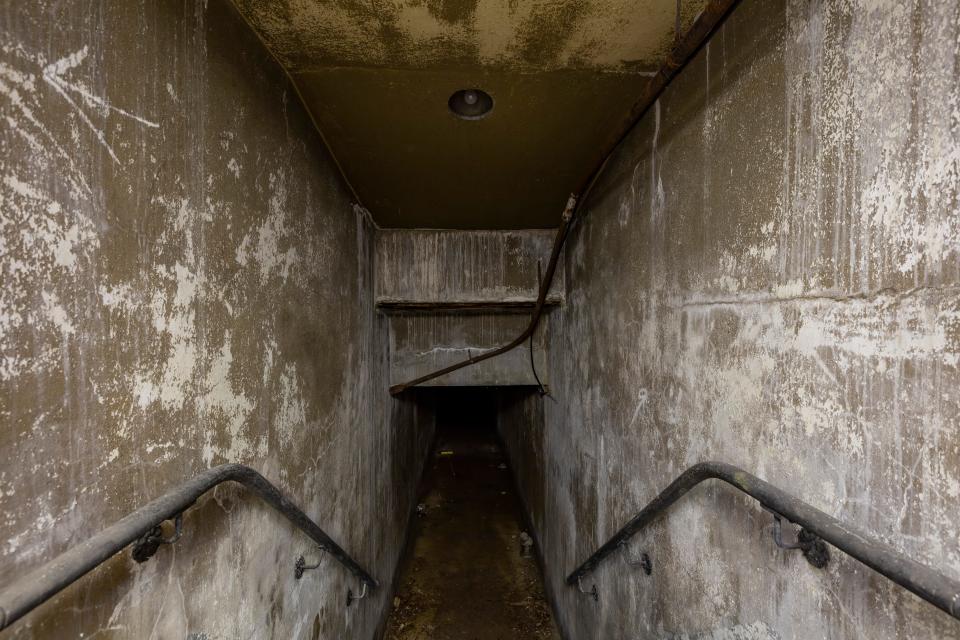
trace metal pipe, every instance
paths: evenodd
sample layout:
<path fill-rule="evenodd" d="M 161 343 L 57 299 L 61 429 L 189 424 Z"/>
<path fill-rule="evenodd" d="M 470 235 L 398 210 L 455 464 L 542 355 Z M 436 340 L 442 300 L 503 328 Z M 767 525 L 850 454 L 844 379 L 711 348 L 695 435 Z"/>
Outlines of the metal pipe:
<path fill-rule="evenodd" d="M 612 537 L 566 578 L 566 584 L 573 586 L 602 561 L 697 485 L 708 479 L 719 479 L 759 501 L 762 506 L 801 526 L 882 575 L 944 611 L 955 618 L 960 619 L 960 582 L 949 578 L 935 570 L 909 558 L 904 554 L 858 529 L 844 523 L 770 484 L 734 466 L 719 462 L 705 462 L 690 467 L 657 496 Z"/>
<path fill-rule="evenodd" d="M 356 562 L 301 510 L 284 496 L 278 489 L 255 470 L 241 464 L 227 464 L 204 471 L 163 496 L 152 501 L 85 541 L 78 544 L 0 591 L 0 629 L 3 629 L 90 571 L 164 521 L 175 517 L 194 504 L 199 497 L 219 484 L 230 481 L 242 484 L 299 528 L 371 589 L 378 587 L 376 580 Z"/>
<path fill-rule="evenodd" d="M 686 65 L 738 4 L 740 0 L 712 0 L 707 3 L 690 28 L 677 42 L 656 74 L 650 78 L 641 96 L 633 105 L 621 125 L 602 147 L 601 160 L 597 167 L 602 166 L 613 152 L 657 100 L 672 80 Z M 590 184 L 589 177 L 583 184 Z"/>
<path fill-rule="evenodd" d="M 396 395 L 410 388 L 463 368 L 506 353 L 519 346 L 535 332 L 541 318 L 547 293 L 551 286 L 561 251 L 576 213 L 584 203 L 614 150 L 622 141 L 659 97 L 672 79 L 689 61 L 740 0 L 710 0 L 691 27 L 677 43 L 657 73 L 649 80 L 643 93 L 631 108 L 627 116 L 615 132 L 601 147 L 602 152 L 596 168 L 579 183 L 567 203 L 557 230 L 545 276 L 539 286 L 538 298 L 527 327 L 518 337 L 506 345 L 437 370 L 404 383 L 391 386 L 390 393 Z"/>

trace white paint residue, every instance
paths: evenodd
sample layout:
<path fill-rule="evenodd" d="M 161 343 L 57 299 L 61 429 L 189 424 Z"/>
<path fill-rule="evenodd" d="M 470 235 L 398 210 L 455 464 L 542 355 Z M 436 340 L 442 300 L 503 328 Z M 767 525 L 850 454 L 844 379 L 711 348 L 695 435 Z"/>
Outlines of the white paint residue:
<path fill-rule="evenodd" d="M 300 385 L 295 366 L 291 364 L 285 367 L 280 379 L 280 391 L 279 406 L 276 420 L 282 443 L 288 445 L 293 444 L 305 425 L 306 419 L 306 410 L 305 401 Z"/>
<path fill-rule="evenodd" d="M 290 241 L 292 237 L 291 230 L 287 229 L 286 206 L 287 194 L 284 175 L 280 173 L 270 175 L 270 185 L 272 193 L 270 199 L 270 214 L 257 230 L 255 239 L 249 235 L 245 236 L 235 253 L 235 260 L 244 267 L 252 260 L 257 264 L 261 282 L 266 283 L 274 275 L 286 280 L 290 275 L 291 270 L 298 262 L 298 251 Z M 292 245 L 285 250 L 280 247 L 286 244 Z"/>
<path fill-rule="evenodd" d="M 59 241 L 54 248 L 54 259 L 57 266 L 68 268 L 72 268 L 76 266 L 76 255 L 73 249 L 80 239 L 80 230 L 78 224 L 73 224 L 65 231 L 63 236 Z"/>
<path fill-rule="evenodd" d="M 230 376 L 231 365 L 233 360 L 229 332 L 220 350 L 211 363 L 202 385 L 206 392 L 197 400 L 202 413 L 215 420 L 221 415 L 228 420 L 229 445 L 226 449 L 215 447 L 209 437 L 210 433 L 204 446 L 202 455 L 207 464 L 212 463 L 215 453 L 233 461 L 243 454 L 253 454 L 267 446 L 264 440 L 252 440 L 244 434 L 244 428 L 254 404 L 245 396 L 234 389 Z"/>
<path fill-rule="evenodd" d="M 197 359 L 195 317 L 196 299 L 204 284 L 202 277 L 178 262 L 171 272 L 161 271 L 168 280 L 173 279 L 174 296 L 169 300 L 164 290 L 154 292 L 150 306 L 153 312 L 152 324 L 159 331 L 166 333 L 169 337 L 169 345 L 159 382 L 151 375 L 146 379 L 139 379 L 134 392 L 142 406 L 159 400 L 165 408 L 171 410 L 181 407 L 189 396 Z"/>
<path fill-rule="evenodd" d="M 52 513 L 48 504 L 45 504 L 46 510 L 33 522 L 31 526 L 20 533 L 7 539 L 2 548 L 2 555 L 11 556 L 15 554 L 19 561 L 41 557 L 48 549 L 48 544 L 44 534 L 48 533 L 52 528 L 70 516 L 79 505 L 75 497 L 65 508 L 56 513 Z M 48 502 L 49 496 L 43 502 Z"/>
<path fill-rule="evenodd" d="M 750 624 L 740 624 L 730 627 L 719 628 L 691 635 L 686 633 L 678 634 L 670 634 L 670 640 L 779 640 L 781 636 L 765 623 L 761 622 L 755 622 Z"/>
<path fill-rule="evenodd" d="M 43 302 L 45 315 L 58 329 L 61 333 L 66 335 L 75 333 L 76 329 L 71 320 L 70 316 L 60 303 L 56 295 L 46 291 L 42 291 L 41 295 Z"/>
<path fill-rule="evenodd" d="M 82 215 L 64 209 L 59 202 L 47 196 L 41 188 L 0 165 L 0 171 L 4 171 L 0 184 L 0 253 L 20 258 L 8 260 L 5 266 L 4 285 L 0 290 L 0 351 L 4 352 L 0 366 L 0 379 L 11 379 L 30 366 L 38 371 L 57 364 L 58 359 L 52 351 L 37 354 L 24 349 L 24 345 L 17 340 L 18 330 L 28 326 L 42 331 L 53 330 L 57 340 L 63 341 L 76 332 L 76 326 L 55 285 L 59 276 L 76 270 L 81 256 L 86 258 L 99 247 L 99 241 L 92 223 Z M 35 314 L 33 305 L 38 293 L 42 304 Z"/>
<path fill-rule="evenodd" d="M 35 200 L 43 200 L 44 196 L 36 189 L 27 183 L 22 181 L 15 175 L 5 175 L 2 182 L 15 194 L 24 198 Z"/>
<path fill-rule="evenodd" d="M 960 94 L 954 81 L 956 50 L 947 56 L 939 44 L 952 38 L 954 17 L 946 4 L 925 6 L 922 11 L 906 3 L 850 2 L 790 9 L 807 20 L 787 49 L 789 112 L 802 119 L 792 124 L 794 135 L 803 134 L 796 146 L 798 156 L 790 159 L 787 225 L 803 225 L 805 220 L 831 219 L 838 238 L 815 254 L 805 251 L 800 258 L 824 260 L 828 248 L 835 273 L 864 289 L 880 286 L 874 265 L 881 262 L 921 283 L 933 281 L 960 256 L 960 216 L 956 215 L 955 195 L 960 185 L 960 136 L 956 127 L 956 114 L 960 113 Z M 915 50 L 916 60 L 904 57 L 902 52 L 912 48 L 919 29 L 926 35 Z M 812 90 L 819 98 L 810 103 Z"/>
<path fill-rule="evenodd" d="M 128 284 L 124 283 L 115 285 L 99 285 L 98 292 L 102 304 L 109 308 L 128 309 L 135 304 L 135 298 L 132 287 Z"/>
<path fill-rule="evenodd" d="M 654 104 L 654 110 L 655 128 L 651 144 L 650 160 L 651 184 L 653 187 L 650 194 L 650 215 L 654 225 L 659 220 L 665 207 L 665 195 L 660 170 L 660 165 L 658 155 L 658 149 L 661 119 L 661 109 L 660 102 L 658 99 Z"/>
<path fill-rule="evenodd" d="M 35 74 L 28 72 L 18 71 L 5 62 L 0 62 L 0 93 L 12 108 L 4 115 L 4 119 L 10 130 L 24 140 L 37 157 L 51 163 L 56 158 L 66 162 L 70 169 L 65 176 L 72 188 L 75 197 L 80 198 L 91 194 L 92 192 L 83 174 L 78 168 L 73 156 L 35 113 L 44 111 L 39 105 L 42 98 L 39 94 Z M 20 59 L 24 65 L 35 67 L 42 66 L 42 57 L 29 55 L 21 48 L 5 44 L 0 48 L 11 60 Z"/>
<path fill-rule="evenodd" d="M 84 47 L 45 66 L 42 71 L 42 76 L 45 82 L 49 85 L 69 104 L 109 154 L 116 164 L 121 164 L 113 148 L 107 141 L 104 131 L 96 126 L 90 117 L 71 96 L 70 92 L 80 96 L 89 107 L 98 108 L 104 112 L 112 111 L 146 126 L 158 129 L 159 124 L 114 106 L 102 97 L 95 95 L 81 83 L 69 80 L 64 75 L 80 66 L 88 56 L 88 47 Z"/>
<path fill-rule="evenodd" d="M 245 267 L 249 262 L 251 249 L 250 247 L 251 243 L 251 237 L 247 234 L 243 239 L 235 251 L 235 259 L 238 264 Z"/>

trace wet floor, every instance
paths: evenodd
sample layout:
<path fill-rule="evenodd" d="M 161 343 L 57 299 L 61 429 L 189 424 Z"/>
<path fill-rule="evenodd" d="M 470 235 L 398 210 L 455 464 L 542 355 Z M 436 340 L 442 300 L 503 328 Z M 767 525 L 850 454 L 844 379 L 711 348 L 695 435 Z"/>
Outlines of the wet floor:
<path fill-rule="evenodd" d="M 521 556 L 522 511 L 504 457 L 491 428 L 442 427 L 424 482 L 415 526 L 413 547 L 403 569 L 385 637 L 389 640 L 455 640 L 559 639 L 544 593 L 542 579 L 535 558 Z"/>

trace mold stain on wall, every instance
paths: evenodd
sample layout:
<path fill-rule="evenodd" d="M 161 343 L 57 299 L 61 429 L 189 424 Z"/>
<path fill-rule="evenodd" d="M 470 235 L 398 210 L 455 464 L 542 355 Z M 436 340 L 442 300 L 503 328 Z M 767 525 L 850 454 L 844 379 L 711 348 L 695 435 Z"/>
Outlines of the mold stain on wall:
<path fill-rule="evenodd" d="M 419 470 L 433 425 L 429 408 L 387 398 L 384 359 L 386 331 L 373 309 L 373 227 L 366 212 L 355 206 L 292 88 L 229 3 L 218 1 L 176 4 L 109 2 L 88 6 L 44 1 L 0 9 L 7 26 L 0 36 L 0 218 L 0 443 L 9 462 L 1 469 L 0 580 L 7 583 L 209 466 L 230 462 L 248 463 L 273 481 L 379 579 L 390 581 L 415 489 L 397 480 Z M 12 637 L 60 637 L 62 629 L 121 637 L 361 637 L 373 635 L 386 603 L 382 591 L 347 611 L 344 598 L 354 581 L 333 561 L 298 583 L 291 574 L 295 557 L 311 548 L 307 538 L 244 492 L 224 485 L 187 512 L 185 537 L 142 566 L 121 554 L 17 625 Z"/>

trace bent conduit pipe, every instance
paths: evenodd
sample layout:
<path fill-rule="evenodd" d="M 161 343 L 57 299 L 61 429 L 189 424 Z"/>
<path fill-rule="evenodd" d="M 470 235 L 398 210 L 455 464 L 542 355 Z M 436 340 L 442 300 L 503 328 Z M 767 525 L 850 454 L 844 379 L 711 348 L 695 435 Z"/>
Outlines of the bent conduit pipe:
<path fill-rule="evenodd" d="M 523 344 L 535 331 L 540 321 L 548 292 L 551 286 L 561 251 L 576 213 L 580 209 L 603 170 L 612 153 L 659 97 L 675 76 L 689 61 L 737 4 L 740 0 L 710 0 L 690 28 L 678 42 L 656 74 L 649 80 L 643 93 L 631 108 L 629 113 L 613 135 L 604 143 L 597 167 L 576 188 L 568 201 L 555 236 L 550 258 L 544 277 L 539 284 L 538 296 L 527 328 L 513 341 L 496 349 L 474 356 L 406 382 L 390 386 L 390 393 L 396 395 L 410 388 L 460 369 L 506 353 Z"/>
<path fill-rule="evenodd" d="M 200 496 L 220 484 L 230 481 L 243 485 L 284 516 L 338 561 L 371 590 L 378 586 L 377 581 L 327 535 L 319 526 L 254 469 L 241 464 L 226 464 L 204 471 L 163 496 L 154 500 L 108 527 L 91 538 L 73 547 L 0 591 L 0 630 L 5 628 L 142 536 L 164 521 L 174 518 L 193 505 Z"/>
<path fill-rule="evenodd" d="M 721 480 L 757 500 L 764 507 L 803 527 L 825 541 L 955 618 L 960 619 L 960 581 L 955 581 L 932 569 L 909 558 L 904 554 L 854 527 L 846 524 L 770 484 L 732 465 L 719 462 L 705 462 L 692 466 L 684 472 L 566 578 L 566 583 L 571 586 L 578 585 L 580 580 L 608 556 L 615 552 L 631 538 L 697 485 L 709 479 Z"/>

